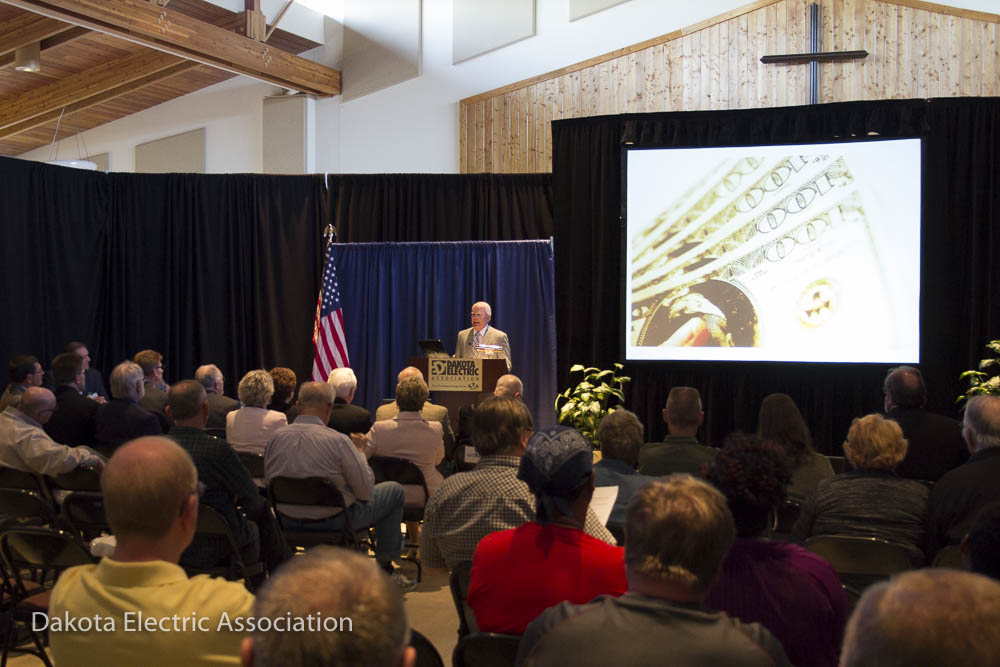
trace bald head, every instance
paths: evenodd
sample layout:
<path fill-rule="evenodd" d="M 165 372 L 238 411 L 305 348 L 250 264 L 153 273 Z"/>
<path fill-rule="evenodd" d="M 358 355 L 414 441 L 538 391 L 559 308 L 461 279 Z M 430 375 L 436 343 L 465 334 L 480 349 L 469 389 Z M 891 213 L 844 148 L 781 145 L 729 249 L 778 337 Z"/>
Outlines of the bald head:
<path fill-rule="evenodd" d="M 502 398 L 511 398 L 522 399 L 523 386 L 522 382 L 516 375 L 510 374 L 505 374 L 498 379 L 495 387 L 494 396 Z"/>
<path fill-rule="evenodd" d="M 42 387 L 38 387 L 33 386 L 27 388 L 22 395 L 19 408 L 22 413 L 41 424 L 47 423 L 51 417 L 53 411 L 56 407 L 56 399 L 53 393 L 49 390 Z"/>
<path fill-rule="evenodd" d="M 120 543 L 134 537 L 156 539 L 169 535 L 180 515 L 182 507 L 197 490 L 197 471 L 189 454 L 171 439 L 160 436 L 147 436 L 129 442 L 118 448 L 106 465 L 101 478 L 101 485 L 108 522 Z M 179 546 L 182 551 L 186 544 Z"/>
<path fill-rule="evenodd" d="M 883 667 L 966 667 L 1000 664 L 1000 584 L 984 576 L 940 568 L 911 571 L 867 589 L 853 612 L 846 630 L 840 667 L 876 665 Z"/>
<path fill-rule="evenodd" d="M 305 382 L 300 387 L 297 405 L 299 414 L 319 417 L 325 422 L 329 420 L 329 414 L 334 402 L 334 389 L 326 382 Z"/>
<path fill-rule="evenodd" d="M 405 379 L 412 377 L 419 377 L 422 381 L 424 378 L 423 373 L 417 368 L 412 366 L 408 366 L 401 370 L 398 375 L 397 379 L 397 383 L 401 382 Z"/>
<path fill-rule="evenodd" d="M 884 382 L 883 389 L 885 396 L 885 406 L 887 410 L 894 407 L 909 408 L 922 408 L 926 401 L 926 389 L 920 370 L 910 366 L 900 366 L 890 370 Z"/>

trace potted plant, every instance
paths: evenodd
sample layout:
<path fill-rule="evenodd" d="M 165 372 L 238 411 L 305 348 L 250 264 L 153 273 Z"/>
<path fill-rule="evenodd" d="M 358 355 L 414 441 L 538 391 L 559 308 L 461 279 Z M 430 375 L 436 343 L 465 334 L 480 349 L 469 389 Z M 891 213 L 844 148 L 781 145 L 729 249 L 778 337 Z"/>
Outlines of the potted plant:
<path fill-rule="evenodd" d="M 612 369 L 604 370 L 594 367 L 585 367 L 581 364 L 575 364 L 570 369 L 571 376 L 576 373 L 582 374 L 582 378 L 575 386 L 571 386 L 557 396 L 555 403 L 558 423 L 573 426 L 586 436 L 591 442 L 595 449 L 599 449 L 596 433 L 600 421 L 618 405 L 624 401 L 623 385 L 630 381 L 629 377 L 616 374 L 624 367 L 619 363 L 614 363 Z"/>
<path fill-rule="evenodd" d="M 992 340 L 985 346 L 992 356 L 983 359 L 979 362 L 978 369 L 965 371 L 960 375 L 960 379 L 968 382 L 966 393 L 959 396 L 955 402 L 961 403 L 973 396 L 981 394 L 992 395 L 1000 395 L 1000 340 Z"/>

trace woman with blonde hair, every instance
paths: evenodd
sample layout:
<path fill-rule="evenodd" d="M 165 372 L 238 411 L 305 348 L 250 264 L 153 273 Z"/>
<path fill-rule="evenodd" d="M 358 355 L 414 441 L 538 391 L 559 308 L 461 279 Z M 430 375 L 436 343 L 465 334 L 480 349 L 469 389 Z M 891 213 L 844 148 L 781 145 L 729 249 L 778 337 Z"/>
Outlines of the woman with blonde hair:
<path fill-rule="evenodd" d="M 238 395 L 243 407 L 227 413 L 226 438 L 237 452 L 262 453 L 274 432 L 288 423 L 285 414 L 267 408 L 274 393 L 274 382 L 267 370 L 258 369 L 248 372 L 241 380 L 238 386 Z"/>
<path fill-rule="evenodd" d="M 928 499 L 928 488 L 920 482 L 900 478 L 893 472 L 906 456 L 907 443 L 898 424 L 876 413 L 854 420 L 843 445 L 846 457 L 853 470 L 822 482 L 804 504 L 791 534 L 799 542 L 815 535 L 846 535 L 881 538 L 904 545 L 915 565 L 923 564 L 924 525 Z"/>

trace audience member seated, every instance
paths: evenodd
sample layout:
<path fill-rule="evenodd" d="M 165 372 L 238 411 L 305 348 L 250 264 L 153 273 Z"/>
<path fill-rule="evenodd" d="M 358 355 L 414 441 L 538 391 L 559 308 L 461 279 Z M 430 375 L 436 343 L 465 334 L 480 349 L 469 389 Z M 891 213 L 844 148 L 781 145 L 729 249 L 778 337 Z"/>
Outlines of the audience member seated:
<path fill-rule="evenodd" d="M 617 486 L 618 492 L 608 522 L 609 528 L 624 529 L 626 506 L 638 489 L 655 478 L 640 474 L 635 469 L 640 449 L 643 444 L 643 427 L 634 413 L 623 409 L 618 409 L 603 418 L 598 426 L 597 438 L 600 443 L 602 458 L 594 466 L 594 482 L 597 487 Z"/>
<path fill-rule="evenodd" d="M 924 569 L 897 575 L 888 581 L 868 588 L 858 603 L 847 626 L 840 663 L 841 667 L 980 667 L 1000 664 L 1000 583 L 978 574 L 945 569 Z"/>
<path fill-rule="evenodd" d="M 96 416 L 99 405 L 96 401 L 84 395 L 85 377 L 83 358 L 74 353 L 63 353 L 52 359 L 52 372 L 55 385 L 54 393 L 56 397 L 58 409 L 44 426 L 45 430 L 53 440 L 65 444 L 93 446 L 95 444 Z"/>
<path fill-rule="evenodd" d="M 924 408 L 926 401 L 926 388 L 920 370 L 909 366 L 900 366 L 889 371 L 883 386 L 886 417 L 899 423 L 908 442 L 907 455 L 896 471 L 899 476 L 911 479 L 936 481 L 945 473 L 959 466 L 968 459 L 969 453 L 963 440 L 961 423 L 951 418 L 926 412 Z"/>
<path fill-rule="evenodd" d="M 451 569 L 460 562 L 471 561 L 479 540 L 491 533 L 517 527 L 536 518 L 535 496 L 526 484 L 516 477 L 525 446 L 533 432 L 533 421 L 527 408 L 521 400 L 492 398 L 480 404 L 476 411 L 473 441 L 476 449 L 482 458 L 473 470 L 451 475 L 431 497 L 426 506 L 420 542 L 421 561 L 426 567 Z M 592 511 L 588 510 L 585 527 L 587 534 L 614 545 L 615 540 Z"/>
<path fill-rule="evenodd" d="M 711 665 L 776 667 L 790 664 L 778 640 L 759 623 L 745 623 L 704 606 L 702 600 L 716 579 L 722 561 L 735 538 L 735 527 L 724 497 L 710 485 L 689 475 L 678 474 L 642 487 L 628 507 L 626 523 L 625 565 L 629 591 L 620 597 L 602 596 L 583 606 L 564 602 L 547 610 L 529 625 L 521 641 L 517 661 L 518 665 L 601 667 L 612 665 Z"/>
<path fill-rule="evenodd" d="M 791 500 L 801 503 L 815 490 L 820 481 L 833 477 L 834 471 L 828 459 L 813 449 L 810 431 L 797 406 L 791 397 L 786 394 L 778 393 L 768 395 L 761 403 L 759 414 L 757 436 L 761 439 L 778 443 L 785 448 L 792 463 L 792 475 L 787 494 Z"/>
<path fill-rule="evenodd" d="M 204 430 L 209 412 L 209 405 L 204 387 L 195 380 L 185 380 L 175 384 L 168 393 L 167 411 L 175 425 L 168 434 L 189 453 L 197 468 L 199 478 L 206 488 L 200 501 L 220 513 L 229 527 L 245 563 L 255 563 L 262 560 L 269 571 L 292 555 L 267 501 L 261 494 L 233 449 L 226 441 L 207 434 Z M 199 568 L 210 568 L 224 562 L 230 552 L 224 539 L 210 536 L 196 538 L 182 556 L 182 563 Z"/>
<path fill-rule="evenodd" d="M 165 411 L 169 386 L 164 380 L 163 355 L 155 350 L 147 349 L 138 352 L 132 360 L 142 368 L 144 376 L 144 394 L 139 400 L 139 405 L 157 416 L 160 421 L 162 432 L 170 430 L 171 422 Z"/>
<path fill-rule="evenodd" d="M 410 633 L 402 598 L 389 579 L 365 556 L 342 549 L 320 546 L 311 549 L 281 568 L 260 591 L 254 606 L 254 615 L 257 619 L 316 618 L 316 627 L 323 631 L 291 632 L 278 627 L 258 628 L 243 641 L 241 656 L 243 667 L 306 667 L 324 665 L 343 667 L 413 667 L 416 659 L 415 649 L 408 646 Z"/>
<path fill-rule="evenodd" d="M 286 414 L 288 423 L 294 422 L 294 415 L 288 413 L 294 406 L 295 391 L 297 386 L 297 376 L 290 368 L 282 367 L 275 367 L 269 370 L 274 386 L 274 392 L 269 408 Z"/>
<path fill-rule="evenodd" d="M 669 393 L 662 415 L 667 426 L 668 434 L 661 443 L 649 443 L 643 446 L 639 453 L 638 469 L 641 474 L 652 476 L 660 476 L 678 472 L 697 473 L 702 466 L 713 461 L 718 449 L 701 445 L 695 437 L 704 417 L 700 395 L 697 389 L 689 387 L 673 387 Z"/>
<path fill-rule="evenodd" d="M 772 519 L 786 496 L 786 487 L 790 478 L 790 463 L 782 446 L 743 435 L 730 435 L 722 447 L 709 476 L 709 481 L 724 494 L 735 521 L 737 538 L 723 562 L 718 579 L 705 600 L 706 604 L 744 622 L 757 622 L 770 630 L 781 642 L 791 662 L 798 667 L 836 667 L 848 611 L 848 603 L 837 573 L 831 565 L 819 556 L 799 546 L 770 539 Z"/>
<path fill-rule="evenodd" d="M 207 394 L 210 410 L 206 428 L 211 429 L 226 429 L 226 418 L 228 413 L 240 408 L 240 402 L 225 395 L 224 390 L 225 384 L 224 377 L 220 369 L 213 364 L 199 366 L 195 373 L 195 379 L 204 386 Z"/>
<path fill-rule="evenodd" d="M 1000 501 L 1000 411 L 1000 397 L 980 395 L 969 399 L 966 405 L 963 423 L 963 435 L 972 454 L 967 462 L 942 476 L 931 491 L 928 513 L 927 557 L 932 558 L 944 546 L 958 544 L 970 529 L 975 515 L 988 503 Z"/>
<path fill-rule="evenodd" d="M 994 502 L 983 507 L 977 514 L 973 522 L 969 533 L 962 540 L 961 547 L 964 565 L 971 571 L 1000 580 L 1000 502 Z"/>
<path fill-rule="evenodd" d="M 83 358 L 84 363 L 85 381 L 84 394 L 102 404 L 108 400 L 108 395 L 102 374 L 99 370 L 91 366 L 92 360 L 86 343 L 78 341 L 72 341 L 65 346 L 64 352 L 77 354 Z"/>
<path fill-rule="evenodd" d="M 244 407 L 228 413 L 226 417 L 226 438 L 235 450 L 242 452 L 262 453 L 273 435 L 279 429 L 288 425 L 285 413 L 266 409 L 274 392 L 273 381 L 269 373 L 263 370 L 254 370 L 247 373 L 241 380 L 238 386 L 238 395 Z"/>
<path fill-rule="evenodd" d="M 9 374 L 10 382 L 0 398 L 0 413 L 9 406 L 18 407 L 22 395 L 27 388 L 33 386 L 41 386 L 44 376 L 44 372 L 41 365 L 35 357 L 30 355 L 19 355 L 12 358 L 9 363 Z"/>
<path fill-rule="evenodd" d="M 916 481 L 899 478 L 892 472 L 905 455 L 907 446 L 898 423 L 873 413 L 853 421 L 843 446 L 846 458 L 854 470 L 823 481 L 803 505 L 792 531 L 793 536 L 799 543 L 814 535 L 845 535 L 882 538 L 905 546 L 914 564 L 922 564 L 928 491 L 926 486 Z"/>
<path fill-rule="evenodd" d="M 441 425 L 437 422 L 429 422 L 422 417 L 420 412 L 429 394 L 426 383 L 420 377 L 409 377 L 400 382 L 396 389 L 396 401 L 400 410 L 394 418 L 375 422 L 367 435 L 354 434 L 355 442 L 370 459 L 373 455 L 401 458 L 411 461 L 421 470 L 429 493 L 433 494 L 445 480 L 435 466 L 443 460 L 444 452 Z M 425 506 L 426 499 L 421 488 L 413 485 L 405 485 L 407 505 Z"/>
<path fill-rule="evenodd" d="M 450 461 L 454 458 L 455 437 L 447 407 L 432 404 L 428 399 L 421 410 L 421 416 L 429 422 L 436 422 L 441 423 L 445 450 L 445 458 Z M 400 412 L 397 404 L 394 400 L 392 403 L 383 405 L 377 408 L 375 418 L 376 422 L 393 418 Z M 398 375 L 396 384 L 409 377 L 418 377 L 422 380 L 425 380 L 421 371 L 414 367 L 405 367 Z"/>
<path fill-rule="evenodd" d="M 519 527 L 489 534 L 481 540 L 475 550 L 467 601 L 475 613 L 479 631 L 521 635 L 529 623 L 547 608 L 564 601 L 581 605 L 602 594 L 618 596 L 626 591 L 623 550 L 586 535 L 583 529 L 594 488 L 593 456 L 590 442 L 577 430 L 566 427 L 556 427 L 533 434 L 519 463 L 518 478 L 526 483 L 535 497 L 536 519 Z"/>
<path fill-rule="evenodd" d="M 362 407 L 351 404 L 355 395 L 357 387 L 357 379 L 353 370 L 349 368 L 337 368 L 330 372 L 328 382 L 335 391 L 335 401 L 328 426 L 349 437 L 352 433 L 366 434 L 372 426 L 373 421 L 369 411 Z"/>
<path fill-rule="evenodd" d="M 143 665 L 147 667 L 232 664 L 244 635 L 238 628 L 251 615 L 254 598 L 242 584 L 201 575 L 189 579 L 177 563 L 196 531 L 198 507 L 198 480 L 195 466 L 185 451 L 166 437 L 145 437 L 121 446 L 109 461 L 101 479 L 106 516 L 117 541 L 115 553 L 96 564 L 70 568 L 61 575 L 51 595 L 49 637 L 52 656 L 57 665 L 105 667 L 113 665 Z M 57 619 L 113 619 L 113 630 L 85 632 L 53 628 Z M 148 631 L 138 615 L 166 625 Z"/>
<path fill-rule="evenodd" d="M 84 447 L 68 447 L 54 441 L 41 427 L 49 420 L 57 406 L 56 397 L 47 389 L 32 386 L 21 395 L 20 408 L 9 406 L 0 414 L 0 466 L 46 475 L 57 475 L 84 465 L 91 465 L 99 468 L 103 467 L 102 459 L 94 452 Z"/>
<path fill-rule="evenodd" d="M 374 525 L 376 543 L 374 557 L 402 590 L 412 590 L 416 583 L 394 570 L 393 561 L 400 559 L 402 546 L 401 524 L 405 494 L 401 485 L 392 481 L 375 484 L 373 474 L 363 453 L 347 436 L 327 427 L 334 400 L 333 389 L 327 383 L 307 382 L 300 387 L 297 405 L 298 416 L 294 423 L 276 432 L 265 449 L 265 478 L 269 484 L 276 477 L 302 478 L 322 476 L 334 484 L 343 496 L 352 527 L 359 530 Z M 344 524 L 343 512 L 332 508 L 280 506 L 286 526 L 298 530 L 332 531 L 341 529 Z"/>
<path fill-rule="evenodd" d="M 458 418 L 458 430 L 455 436 L 456 440 L 456 451 L 461 447 L 472 446 L 472 434 L 474 419 L 474 411 L 478 403 L 472 403 L 460 407 Z M 512 374 L 506 374 L 497 379 L 493 393 L 494 397 L 515 399 L 523 401 L 523 384 L 520 378 Z M 488 397 L 487 393 L 479 398 Z"/>
<path fill-rule="evenodd" d="M 145 389 L 142 367 L 130 361 L 124 361 L 114 368 L 110 376 L 110 387 L 113 399 L 100 407 L 96 415 L 96 429 L 95 433 L 96 447 L 103 454 L 110 456 L 118 446 L 130 440 L 146 435 L 158 435 L 162 433 L 160 418 L 138 405 L 138 401 L 143 397 Z"/>

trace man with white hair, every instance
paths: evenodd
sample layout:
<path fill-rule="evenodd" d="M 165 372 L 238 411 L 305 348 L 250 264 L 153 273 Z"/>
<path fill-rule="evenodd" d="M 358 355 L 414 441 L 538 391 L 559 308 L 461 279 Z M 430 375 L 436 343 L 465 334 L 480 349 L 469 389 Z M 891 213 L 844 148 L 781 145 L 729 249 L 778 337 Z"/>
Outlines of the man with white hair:
<path fill-rule="evenodd" d="M 473 304 L 470 314 L 471 327 L 463 330 L 458 333 L 456 345 L 455 357 L 471 357 L 482 356 L 482 352 L 478 349 L 482 345 L 498 346 L 506 362 L 507 370 L 510 371 L 512 366 L 509 340 L 507 334 L 489 325 L 492 317 L 492 309 L 489 303 L 482 301 Z"/>
<path fill-rule="evenodd" d="M 373 424 L 370 412 L 362 407 L 351 404 L 355 395 L 357 387 L 357 378 L 352 368 L 335 368 L 330 374 L 327 382 L 334 389 L 335 395 L 334 405 L 327 425 L 339 432 L 349 436 L 353 433 L 367 433 Z"/>
<path fill-rule="evenodd" d="M 224 395 L 224 376 L 215 364 L 201 365 L 195 372 L 195 379 L 202 384 L 206 391 L 209 408 L 208 420 L 205 426 L 208 429 L 226 429 L 226 415 L 230 412 L 240 408 L 240 402 Z"/>
<path fill-rule="evenodd" d="M 56 443 L 45 432 L 42 427 L 51 417 L 57 406 L 56 398 L 52 392 L 45 388 L 31 386 L 21 396 L 19 407 L 8 406 L 0 415 L 0 466 L 47 475 L 55 475 L 70 471 L 81 465 L 93 465 L 100 468 L 103 464 L 99 456 L 85 447 L 70 447 Z"/>
<path fill-rule="evenodd" d="M 158 435 L 162 433 L 161 423 L 157 416 L 138 404 L 144 395 L 145 387 L 143 369 L 137 364 L 130 361 L 123 361 L 114 368 L 110 376 L 110 386 L 113 399 L 100 407 L 96 415 L 96 430 L 95 434 L 96 448 L 107 456 L 111 455 L 117 447 L 125 442 L 144 435 Z"/>
<path fill-rule="evenodd" d="M 977 512 L 988 503 L 1000 500 L 1000 430 L 1000 397 L 981 395 L 968 399 L 963 422 L 963 436 L 972 455 L 967 462 L 942 476 L 932 488 L 928 507 L 926 556 L 931 560 L 943 546 L 958 544 L 970 529 Z"/>

